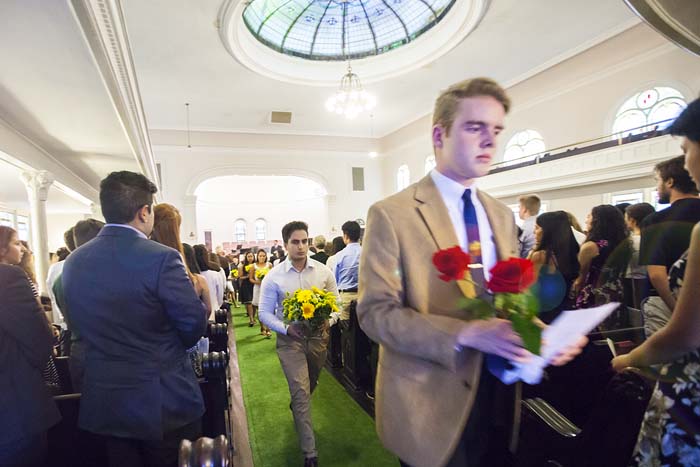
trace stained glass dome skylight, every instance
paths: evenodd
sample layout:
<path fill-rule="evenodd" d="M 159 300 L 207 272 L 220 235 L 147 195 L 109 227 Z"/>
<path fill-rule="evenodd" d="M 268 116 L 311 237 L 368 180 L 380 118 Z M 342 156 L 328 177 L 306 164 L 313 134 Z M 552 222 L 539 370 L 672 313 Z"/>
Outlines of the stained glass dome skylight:
<path fill-rule="evenodd" d="M 442 20 L 457 0 L 251 0 L 244 9 L 243 19 L 246 26 L 256 39 L 272 49 L 282 53 L 311 60 L 330 61 L 353 59 L 382 54 L 413 41 Z"/>

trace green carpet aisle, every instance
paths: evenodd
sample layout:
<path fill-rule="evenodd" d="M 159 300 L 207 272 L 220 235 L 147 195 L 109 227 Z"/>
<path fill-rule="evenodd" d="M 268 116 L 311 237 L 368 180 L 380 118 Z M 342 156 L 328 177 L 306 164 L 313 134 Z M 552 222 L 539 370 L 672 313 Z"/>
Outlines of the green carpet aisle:
<path fill-rule="evenodd" d="M 248 327 L 243 308 L 234 308 L 233 319 L 242 385 L 243 396 L 248 420 L 250 441 L 255 467 L 295 466 L 304 464 L 300 450 L 289 405 L 290 399 L 288 388 L 275 351 L 275 336 L 268 340 L 259 334 L 259 326 Z M 398 460 L 382 447 L 376 434 L 373 421 L 356 403 L 333 377 L 323 369 L 319 383 L 312 398 L 312 413 L 320 465 L 324 467 L 331 466 L 389 466 L 398 467 Z"/>

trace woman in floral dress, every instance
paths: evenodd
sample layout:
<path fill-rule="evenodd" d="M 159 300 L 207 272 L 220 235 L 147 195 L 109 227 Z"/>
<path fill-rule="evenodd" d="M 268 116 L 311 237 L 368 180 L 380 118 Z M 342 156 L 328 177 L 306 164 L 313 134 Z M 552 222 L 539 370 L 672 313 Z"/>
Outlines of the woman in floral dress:
<path fill-rule="evenodd" d="M 644 466 L 700 466 L 700 224 L 696 224 L 692 232 L 689 249 L 674 265 L 669 272 L 670 287 L 678 299 L 668 324 L 631 352 L 613 359 L 612 365 L 617 372 L 629 367 L 648 367 L 661 364 L 658 380 L 643 421 L 631 465 Z M 696 184 L 700 187 L 700 99 L 694 101 L 683 111 L 670 128 L 671 134 L 683 136 L 682 145 L 685 155 L 687 169 Z"/>
<path fill-rule="evenodd" d="M 588 235 L 580 250 L 579 257 L 580 268 L 579 275 L 572 286 L 576 299 L 576 308 L 589 308 L 609 302 L 622 302 L 624 298 L 623 278 L 632 254 L 632 243 L 622 214 L 617 208 L 611 205 L 600 205 L 594 207 L 586 219 L 586 223 Z M 614 314 L 601 325 L 602 329 L 614 328 L 624 324 L 618 314 Z"/>

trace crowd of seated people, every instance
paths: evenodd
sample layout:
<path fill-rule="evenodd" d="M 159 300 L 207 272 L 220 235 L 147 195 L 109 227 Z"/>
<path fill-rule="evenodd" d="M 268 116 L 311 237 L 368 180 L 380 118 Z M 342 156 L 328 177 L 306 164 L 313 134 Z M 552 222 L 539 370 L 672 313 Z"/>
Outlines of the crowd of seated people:
<path fill-rule="evenodd" d="M 181 215 L 173 205 L 152 203 L 156 187 L 140 174 L 116 171 L 101 182 L 100 199 L 106 223 L 91 219 L 80 221 L 65 233 L 65 243 L 48 272 L 46 288 L 54 311 L 66 328 L 71 388 L 82 395 L 78 426 L 103 438 L 110 465 L 175 465 L 180 440 L 196 440 L 202 433 L 203 400 L 187 351 L 196 346 L 204 334 L 208 318 L 223 305 L 225 298 L 245 306 L 251 327 L 255 325 L 262 275 L 285 259 L 284 249 L 254 250 L 212 253 L 203 245 L 187 245 L 180 240 Z M 700 226 L 700 100 L 690 104 L 669 130 L 683 138 L 684 155 L 658 164 L 654 170 L 660 202 L 671 206 L 658 212 L 648 202 L 623 206 L 601 205 L 592 207 L 582 230 L 570 212 L 555 211 L 538 214 L 539 200 L 523 196 L 532 225 L 531 244 L 523 252 L 539 269 L 536 291 L 542 308 L 541 319 L 549 324 L 564 309 L 584 309 L 611 302 L 624 304 L 597 329 L 604 332 L 630 326 L 629 310 L 641 309 L 646 340 L 633 350 L 612 360 L 612 369 L 642 368 L 654 387 L 631 460 L 638 465 L 694 465 L 700 433 L 700 374 L 700 331 Z M 11 227 L 0 227 L 0 360 L 3 419 L 0 434 L 0 465 L 46 465 L 47 430 L 61 418 L 51 395 L 57 379 L 52 361 L 61 350 L 50 317 L 41 305 L 31 249 Z M 350 240 L 338 237 L 329 242 L 317 236 L 315 256 L 336 272 L 338 255 Z M 261 322 L 261 335 L 271 334 Z M 357 287 L 348 286 L 346 292 L 356 293 Z"/>

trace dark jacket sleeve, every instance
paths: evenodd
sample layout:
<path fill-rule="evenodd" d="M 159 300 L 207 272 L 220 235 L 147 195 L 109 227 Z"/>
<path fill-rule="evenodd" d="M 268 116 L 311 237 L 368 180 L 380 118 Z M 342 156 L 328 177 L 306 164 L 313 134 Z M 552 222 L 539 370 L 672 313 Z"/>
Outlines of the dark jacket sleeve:
<path fill-rule="evenodd" d="M 207 322 L 208 310 L 196 294 L 193 285 L 189 279 L 180 255 L 177 251 L 173 250 L 168 252 L 162 264 L 158 281 L 158 297 L 164 307 L 166 313 L 179 334 L 181 341 L 188 348 L 194 345 L 205 332 Z"/>
<path fill-rule="evenodd" d="M 4 335 L 14 339 L 22 349 L 25 356 L 32 366 L 40 369 L 44 368 L 52 352 L 53 338 L 48 322 L 41 307 L 35 298 L 25 273 L 19 267 L 3 265 L 0 269 L 0 329 Z"/>

